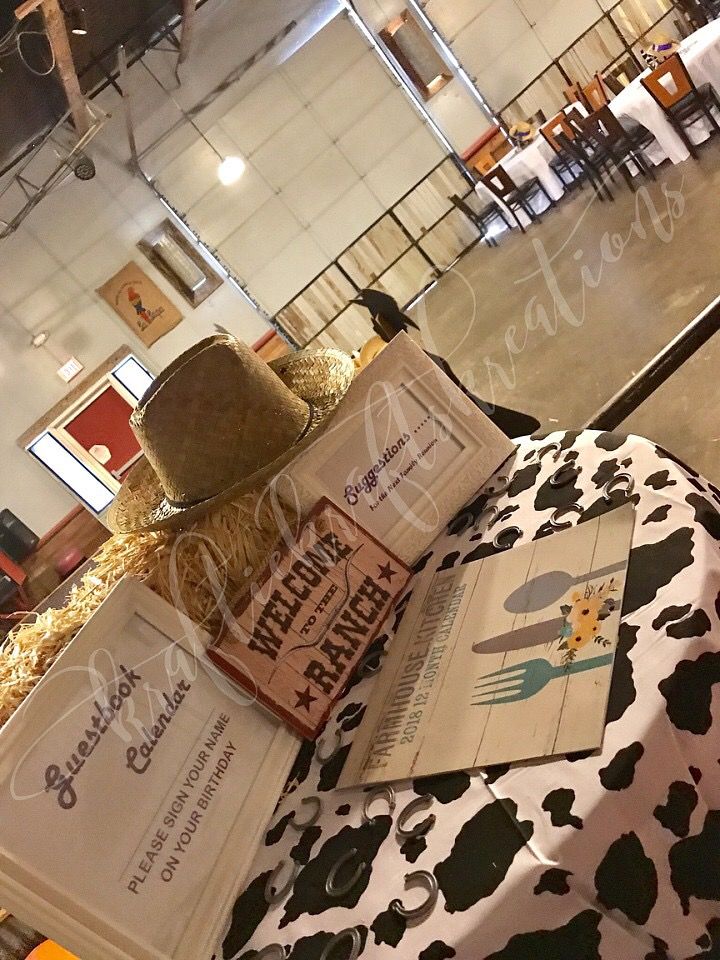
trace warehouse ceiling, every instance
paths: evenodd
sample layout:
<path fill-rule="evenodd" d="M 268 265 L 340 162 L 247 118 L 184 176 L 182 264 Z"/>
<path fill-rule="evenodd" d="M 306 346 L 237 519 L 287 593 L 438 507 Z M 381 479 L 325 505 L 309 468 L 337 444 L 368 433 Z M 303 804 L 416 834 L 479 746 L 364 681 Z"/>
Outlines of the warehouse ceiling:
<path fill-rule="evenodd" d="M 56 71 L 48 72 L 53 63 L 41 16 L 38 12 L 18 24 L 13 13 L 20 0 L 0 0 L 0 37 L 5 38 L 0 44 L 0 170 L 7 167 L 24 149 L 50 129 L 68 108 Z M 118 43 L 125 42 L 130 53 L 145 46 L 152 35 L 178 13 L 178 5 L 167 0 L 62 0 L 65 7 L 82 2 L 87 22 L 87 36 L 70 35 L 71 49 L 83 91 L 89 93 L 104 77 L 103 67 L 111 70 L 115 63 Z"/>

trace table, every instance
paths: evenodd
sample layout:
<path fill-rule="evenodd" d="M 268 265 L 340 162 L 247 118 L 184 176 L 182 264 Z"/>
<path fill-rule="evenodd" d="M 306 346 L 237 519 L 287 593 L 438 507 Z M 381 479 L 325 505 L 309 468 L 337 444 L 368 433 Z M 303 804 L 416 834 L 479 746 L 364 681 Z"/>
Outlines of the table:
<path fill-rule="evenodd" d="M 499 162 L 518 186 L 537 177 L 553 200 L 558 201 L 563 195 L 565 186 L 549 165 L 555 154 L 551 146 L 542 135 L 538 134 L 533 142 L 522 148 L 516 147 Z M 499 200 L 496 195 L 481 182 L 477 182 L 475 190 L 484 203 L 497 202 L 509 215 L 512 222 L 515 216 L 503 201 Z M 530 219 L 521 211 L 519 215 L 524 226 L 529 225 Z"/>
<path fill-rule="evenodd" d="M 546 138 L 538 131 L 533 141 L 521 148 L 516 147 L 502 158 L 500 163 L 518 186 L 537 177 L 553 201 L 559 201 L 564 194 L 565 186 L 562 180 L 553 170 L 550 165 L 556 154 Z M 478 182 L 475 188 L 476 192 L 485 203 L 496 202 L 506 211 L 513 221 L 515 216 L 506 204 L 499 200 L 482 182 Z M 574 103 L 563 108 L 566 113 L 571 110 L 578 110 L 583 116 L 587 116 L 587 111 L 582 104 Z M 517 214 L 523 226 L 530 225 L 530 219 L 522 210 Z"/>
<path fill-rule="evenodd" d="M 312 743 L 302 747 L 288 787 L 249 874 L 251 881 L 235 905 L 223 955 L 248 960 L 271 942 L 291 945 L 290 960 L 317 960 L 333 935 L 358 924 L 365 957 L 380 960 L 678 960 L 717 957 L 720 931 L 720 839 L 720 697 L 712 689 L 720 680 L 720 553 L 720 491 L 649 441 L 606 433 L 572 432 L 520 443 L 514 458 L 501 472 L 512 477 L 511 488 L 495 502 L 502 512 L 492 530 L 472 531 L 488 500 L 482 494 L 461 512 L 418 565 L 450 566 L 496 552 L 491 540 L 501 529 L 516 527 L 516 544 L 550 534 L 549 520 L 554 508 L 578 501 L 587 519 L 611 508 L 601 497 L 604 483 L 626 471 L 635 479 L 636 524 L 603 748 L 595 753 L 434 777 L 396 785 L 399 812 L 412 797 L 431 793 L 437 822 L 426 837 L 399 843 L 387 807 L 378 801 L 371 823 L 361 825 L 363 790 L 334 790 L 374 680 L 357 681 L 339 702 L 327 727 L 325 749 L 339 730 L 343 747 L 333 759 L 321 764 Z M 431 870 L 440 884 L 439 898 L 428 919 L 407 924 L 387 908 L 395 896 L 409 905 L 423 901 L 422 891 L 404 891 L 403 875 L 412 870 Z M 329 899 L 324 883 L 339 855 L 354 847 L 369 865 L 354 888 L 340 900 Z M 264 883 L 280 859 L 300 864 L 292 893 L 270 908 L 263 898 Z M 583 470 L 571 485 L 553 489 L 548 480 L 559 465 L 570 461 Z M 294 814 L 305 820 L 313 808 L 300 802 L 315 795 L 323 800 L 318 822 L 298 832 L 289 824 Z M 537 454 L 552 441 L 559 445 L 558 460 Z M 332 960 L 347 960 L 348 942 L 332 951 Z M 628 494 L 618 490 L 612 496 L 614 506 L 626 501 Z"/>
<path fill-rule="evenodd" d="M 642 78 L 651 72 L 647 70 L 637 77 L 610 102 L 610 108 L 618 119 L 630 119 L 647 128 L 656 138 L 660 150 L 652 145 L 646 153 L 656 164 L 668 158 L 677 165 L 690 157 L 688 149 L 668 121 L 664 112 L 642 85 Z M 720 21 L 713 21 L 681 42 L 679 52 L 696 87 L 709 83 L 720 93 Z M 701 143 L 710 136 L 710 127 L 706 120 L 701 120 L 688 127 L 688 134 L 692 143 Z"/>

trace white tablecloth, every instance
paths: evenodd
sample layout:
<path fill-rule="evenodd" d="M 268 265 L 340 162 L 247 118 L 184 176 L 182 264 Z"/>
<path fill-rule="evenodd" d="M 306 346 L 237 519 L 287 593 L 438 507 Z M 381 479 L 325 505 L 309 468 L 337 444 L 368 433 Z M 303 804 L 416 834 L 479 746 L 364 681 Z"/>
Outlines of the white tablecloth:
<path fill-rule="evenodd" d="M 646 440 L 586 432 L 553 434 L 548 440 L 521 441 L 516 456 L 502 469 L 512 480 L 509 490 L 491 502 L 500 510 L 491 528 L 483 493 L 462 510 L 416 568 L 446 569 L 499 552 L 492 538 L 510 528 L 518 546 L 551 534 L 548 520 L 557 507 L 579 502 L 585 521 L 611 508 L 601 492 L 609 479 L 627 471 L 635 479 L 636 518 L 603 745 L 594 752 L 396 783 L 397 807 L 393 815 L 381 802 L 373 807 L 369 824 L 361 820 L 365 791 L 335 789 L 373 685 L 372 677 L 352 684 L 334 710 L 325 734 L 327 750 L 338 734 L 343 747 L 332 759 L 320 761 L 311 742 L 302 746 L 287 790 L 249 873 L 249 883 L 234 907 L 220 960 L 252 960 L 265 945 L 281 943 L 289 960 L 317 960 L 336 932 L 356 926 L 363 960 L 710 960 L 717 957 L 720 908 L 720 607 L 716 599 L 720 577 L 720 491 Z M 403 875 L 413 870 L 431 871 L 439 883 L 439 899 L 426 920 L 406 922 L 388 906 L 398 896 L 409 906 L 423 902 L 423 891 L 404 891 Z M 435 823 L 425 837 L 408 840 L 395 836 L 396 818 L 410 800 L 430 794 Z M 285 860 L 284 881 L 291 859 L 297 864 L 293 890 L 269 907 L 263 891 L 272 869 Z M 328 896 L 325 885 L 334 863 L 355 849 L 340 879 L 344 883 L 360 860 L 365 866 L 341 898 Z M 548 482 L 560 463 L 577 467 L 576 480 L 558 489 Z M 303 829 L 292 829 L 292 820 L 306 821 L 313 809 L 301 803 L 314 795 L 321 801 L 320 819 Z M 560 444 L 559 461 L 536 457 L 550 440 Z M 329 951 L 333 960 L 345 960 L 349 954 L 348 940 Z M 389 643 L 398 620 L 390 617 L 380 643 Z M 619 489 L 610 499 L 618 507 L 628 496 Z"/>
<path fill-rule="evenodd" d="M 659 147 L 645 151 L 656 164 L 666 158 L 677 164 L 689 159 L 689 151 L 668 120 L 664 112 L 642 85 L 641 79 L 649 74 L 649 70 L 634 80 L 610 102 L 610 108 L 618 119 L 630 119 L 647 128 L 656 137 Z M 714 21 L 693 34 L 680 44 L 680 54 L 694 83 L 699 87 L 710 82 L 720 94 L 720 21 Z M 700 121 L 687 129 L 692 143 L 702 143 L 711 133 L 706 121 Z"/>
<path fill-rule="evenodd" d="M 538 135 L 535 140 L 523 149 L 516 148 L 500 160 L 502 166 L 518 186 L 523 184 L 537 177 L 549 195 L 554 200 L 558 200 L 563 196 L 564 190 L 563 183 L 550 167 L 550 162 L 555 155 L 549 144 L 542 135 Z M 513 217 L 506 205 L 501 201 L 480 181 L 474 189 L 484 203 L 496 202 Z M 519 217 L 524 226 L 529 223 L 529 218 L 522 212 Z M 547 203 L 543 200 L 542 207 L 547 207 Z"/>

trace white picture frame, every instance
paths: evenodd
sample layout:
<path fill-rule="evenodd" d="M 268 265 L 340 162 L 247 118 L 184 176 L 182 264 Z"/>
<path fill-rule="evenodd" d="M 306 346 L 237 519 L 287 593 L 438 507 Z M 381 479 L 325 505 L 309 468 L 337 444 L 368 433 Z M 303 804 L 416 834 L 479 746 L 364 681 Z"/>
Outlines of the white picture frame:
<path fill-rule="evenodd" d="M 0 904 L 84 960 L 195 960 L 212 955 L 224 935 L 225 925 L 299 749 L 300 739 L 274 717 L 252 704 L 204 656 L 210 639 L 185 616 L 136 580 L 124 580 L 113 590 L 0 732 Z M 180 845 L 193 813 L 196 829 L 169 868 L 174 839 Z M 62 783 L 61 760 L 72 756 L 74 774 L 69 785 Z M 152 861 L 147 861 L 153 838 L 161 848 Z M 180 792 L 175 786 L 185 774 L 188 786 Z M 190 772 L 200 765 L 200 751 L 208 754 L 199 772 Z M 192 836 L 203 837 L 194 848 Z M 175 826 L 168 825 L 178 809 Z"/>
<path fill-rule="evenodd" d="M 455 514 L 515 451 L 515 445 L 446 375 L 405 333 L 399 334 L 354 380 L 325 432 L 288 467 L 304 511 L 324 496 L 408 564 L 414 563 Z M 365 477 L 375 482 L 363 489 Z M 346 491 L 355 487 L 349 498 Z"/>

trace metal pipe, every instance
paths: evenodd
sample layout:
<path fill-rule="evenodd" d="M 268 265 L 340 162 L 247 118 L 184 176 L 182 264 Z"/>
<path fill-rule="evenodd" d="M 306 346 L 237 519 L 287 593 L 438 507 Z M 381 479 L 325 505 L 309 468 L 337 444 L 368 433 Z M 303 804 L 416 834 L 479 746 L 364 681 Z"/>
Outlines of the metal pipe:
<path fill-rule="evenodd" d="M 586 429 L 610 431 L 616 428 L 664 383 L 720 329 L 720 297 L 718 297 L 680 332 L 601 408 L 591 418 L 585 425 Z"/>

